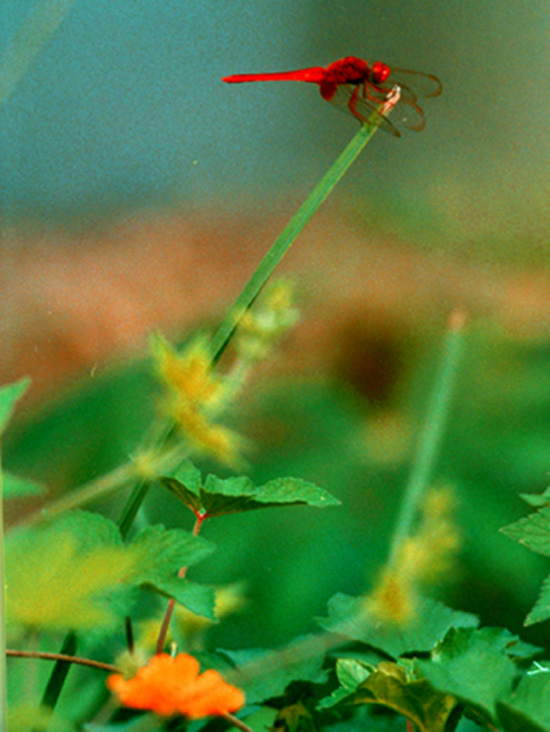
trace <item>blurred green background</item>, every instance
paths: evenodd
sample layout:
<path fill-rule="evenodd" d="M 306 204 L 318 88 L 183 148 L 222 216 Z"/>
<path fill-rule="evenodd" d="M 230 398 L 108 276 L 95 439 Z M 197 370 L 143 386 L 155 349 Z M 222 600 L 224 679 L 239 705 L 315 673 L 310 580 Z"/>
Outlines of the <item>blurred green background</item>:
<path fill-rule="evenodd" d="M 548 271 L 549 57 L 547 4 L 542 2 L 312 2 L 118 2 L 74 0 L 62 23 L 0 111 L 0 134 L 3 140 L 0 190 L 5 246 L 13 260 L 29 243 L 21 231 L 78 230 L 72 246 L 93 247 L 92 233 L 140 210 L 177 216 L 224 214 L 238 232 L 248 218 L 289 217 L 354 133 L 356 124 L 323 102 L 314 86 L 285 84 L 226 87 L 219 79 L 229 73 L 283 70 L 325 64 L 349 54 L 437 74 L 443 81 L 444 95 L 425 104 L 427 130 L 398 139 L 379 133 L 333 196 L 329 216 L 346 218 L 366 238 L 374 224 L 378 237 L 430 254 L 442 269 L 458 261 L 497 278 L 527 272 L 539 278 Z M 231 517 L 206 526 L 205 534 L 223 550 L 192 578 L 221 584 L 245 578 L 250 602 L 244 613 L 213 630 L 213 643 L 235 646 L 276 644 L 308 630 L 333 592 L 359 593 L 369 586 L 385 558 L 397 505 L 406 480 L 441 345 L 448 302 L 434 302 L 433 320 L 419 319 L 413 332 L 386 330 L 392 315 L 364 339 L 361 330 L 333 346 L 342 356 L 328 367 L 256 383 L 242 400 L 234 419 L 256 444 L 251 477 L 259 483 L 284 473 L 315 481 L 342 500 L 343 508 L 322 512 L 298 509 Z M 535 311 L 521 338 L 488 313 L 472 322 L 454 410 L 435 479 L 456 488 L 465 542 L 460 567 L 440 594 L 454 607 L 479 613 L 484 622 L 520 630 L 548 565 L 497 532 L 500 527 L 528 512 L 516 493 L 544 490 L 550 468 L 550 344 L 546 314 Z M 45 481 L 56 495 L 128 459 L 151 413 L 155 389 L 145 361 L 116 368 L 43 404 L 38 400 L 23 410 L 6 443 L 6 465 L 13 470 Z M 171 497 L 156 490 L 147 503 L 147 518 L 171 525 L 190 525 Z M 0 51 L 37 3 L 3 0 Z M 534 642 L 549 641 L 545 626 L 521 632 Z M 125 498 L 120 496 L 101 507 L 115 517 Z M 336 240 L 332 257 L 345 267 L 345 251 Z M 300 341 L 290 341 L 280 359 L 301 348 Z M 26 508 L 19 502 L 8 510 L 12 520 Z M 223 256 L 238 258 L 238 248 L 228 249 Z M 206 309 L 196 322 L 211 318 Z"/>

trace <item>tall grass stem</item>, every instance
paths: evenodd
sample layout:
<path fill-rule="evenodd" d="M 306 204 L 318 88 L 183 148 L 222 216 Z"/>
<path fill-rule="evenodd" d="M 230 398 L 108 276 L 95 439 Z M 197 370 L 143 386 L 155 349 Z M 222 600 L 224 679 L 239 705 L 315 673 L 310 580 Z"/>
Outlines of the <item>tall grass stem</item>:
<path fill-rule="evenodd" d="M 389 564 L 392 565 L 396 562 L 403 543 L 410 534 L 423 497 L 433 478 L 442 440 L 448 423 L 453 393 L 464 347 L 464 333 L 465 317 L 463 313 L 457 310 L 450 316 L 439 369 L 433 389 L 429 399 L 425 421 L 419 437 L 418 446 L 410 477 L 406 486 L 392 541 Z"/>

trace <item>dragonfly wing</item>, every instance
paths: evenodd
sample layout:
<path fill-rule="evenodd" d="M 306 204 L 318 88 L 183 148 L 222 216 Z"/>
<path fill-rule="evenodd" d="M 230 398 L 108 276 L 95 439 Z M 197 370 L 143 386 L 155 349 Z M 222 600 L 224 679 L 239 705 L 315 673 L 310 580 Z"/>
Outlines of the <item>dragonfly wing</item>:
<path fill-rule="evenodd" d="M 439 79 L 431 74 L 396 68 L 392 68 L 390 74 L 384 83 L 384 87 L 388 86 L 398 85 L 410 95 L 415 98 L 410 101 L 416 101 L 417 98 L 438 96 L 442 90 L 442 85 Z"/>
<path fill-rule="evenodd" d="M 367 90 L 364 85 L 348 84 L 339 84 L 335 92 L 329 100 L 331 104 L 353 116 L 363 123 L 369 124 L 373 124 L 371 118 L 375 115 L 376 123 L 380 128 L 396 136 L 400 136 L 400 133 L 387 117 L 379 113 L 379 107 L 387 98 L 387 93 L 383 91 L 374 90 L 370 88 Z"/>
<path fill-rule="evenodd" d="M 425 126 L 425 120 L 423 112 L 417 102 L 419 97 L 433 97 L 439 95 L 442 89 L 441 83 L 437 77 L 419 72 L 400 69 L 392 69 L 387 79 L 377 87 L 381 92 L 389 93 L 396 84 L 400 90 L 400 98 L 397 109 L 397 118 L 409 129 L 417 131 L 423 130 Z"/>

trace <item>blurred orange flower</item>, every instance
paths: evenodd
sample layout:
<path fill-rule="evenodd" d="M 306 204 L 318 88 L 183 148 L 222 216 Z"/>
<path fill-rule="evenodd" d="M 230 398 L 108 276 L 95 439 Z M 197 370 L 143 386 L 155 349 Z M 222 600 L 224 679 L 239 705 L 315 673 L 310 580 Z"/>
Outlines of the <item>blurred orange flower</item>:
<path fill-rule="evenodd" d="M 139 669 L 134 677 L 127 680 L 120 674 L 111 675 L 107 681 L 108 688 L 117 694 L 122 704 L 129 707 L 149 710 L 163 716 L 170 716 L 177 713 L 182 714 L 191 719 L 196 719 L 211 715 L 221 715 L 238 710 L 245 704 L 245 697 L 241 690 L 225 682 L 216 670 L 208 670 L 199 675 L 199 663 L 195 658 L 186 654 L 179 654 L 173 657 L 168 654 L 160 654 L 153 657 L 148 664 Z"/>

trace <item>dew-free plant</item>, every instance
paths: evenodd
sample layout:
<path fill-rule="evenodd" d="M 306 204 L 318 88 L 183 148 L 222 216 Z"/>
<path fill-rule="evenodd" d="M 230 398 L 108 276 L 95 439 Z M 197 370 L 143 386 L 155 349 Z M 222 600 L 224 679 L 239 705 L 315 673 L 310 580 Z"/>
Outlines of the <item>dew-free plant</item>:
<path fill-rule="evenodd" d="M 550 730 L 550 673 L 543 661 L 532 661 L 541 650 L 502 628 L 481 627 L 477 617 L 430 598 L 428 589 L 437 577 L 450 572 L 460 541 L 452 492 L 437 485 L 437 458 L 451 412 L 454 388 L 466 340 L 465 317 L 457 310 L 450 315 L 439 365 L 431 389 L 386 562 L 374 585 L 353 595 L 338 593 L 328 600 L 325 615 L 316 620 L 318 631 L 278 648 L 250 648 L 244 637 L 241 649 L 210 648 L 208 627 L 224 617 L 224 590 L 187 578 L 188 566 L 200 572 L 200 561 L 225 549 L 208 541 L 208 525 L 235 513 L 252 522 L 257 513 L 296 507 L 337 509 L 340 501 L 320 486 L 296 476 L 281 475 L 257 486 L 247 475 L 250 439 L 227 424 L 227 418 L 247 379 L 296 320 L 297 310 L 288 281 L 269 282 L 274 270 L 305 225 L 377 130 L 375 125 L 363 125 L 269 251 L 215 333 L 196 333 L 179 349 L 157 334 L 151 340 L 152 366 L 161 388 L 157 416 L 129 462 L 54 501 L 11 531 L 5 539 L 6 619 L 10 648 L 3 637 L 2 662 L 10 655 L 10 698 L 1 702 L 10 715 L 10 730 L 87 730 L 91 732 L 124 732 L 153 729 L 180 730 L 233 725 L 247 732 L 265 730 L 416 730 L 423 732 L 483 729 L 534 732 Z M 147 502 L 153 488 L 167 491 L 192 518 L 191 532 L 147 521 Z M 547 555 L 548 509 L 545 502 L 536 516 L 505 530 L 510 536 Z M 0 429 L 4 428 L 27 383 L 21 380 L 0 390 Z M 117 521 L 81 506 L 108 494 L 126 496 Z M 36 484 L 7 475 L 8 496 L 39 490 Z M 544 591 L 530 619 L 533 623 L 549 616 L 548 600 Z M 205 473 L 196 464 L 205 456 L 219 464 L 221 473 Z M 21 672 L 21 664 L 40 664 L 40 671 Z M 70 684 L 76 668 L 80 669 L 77 685 Z M 232 347 L 231 360 L 221 358 Z"/>

